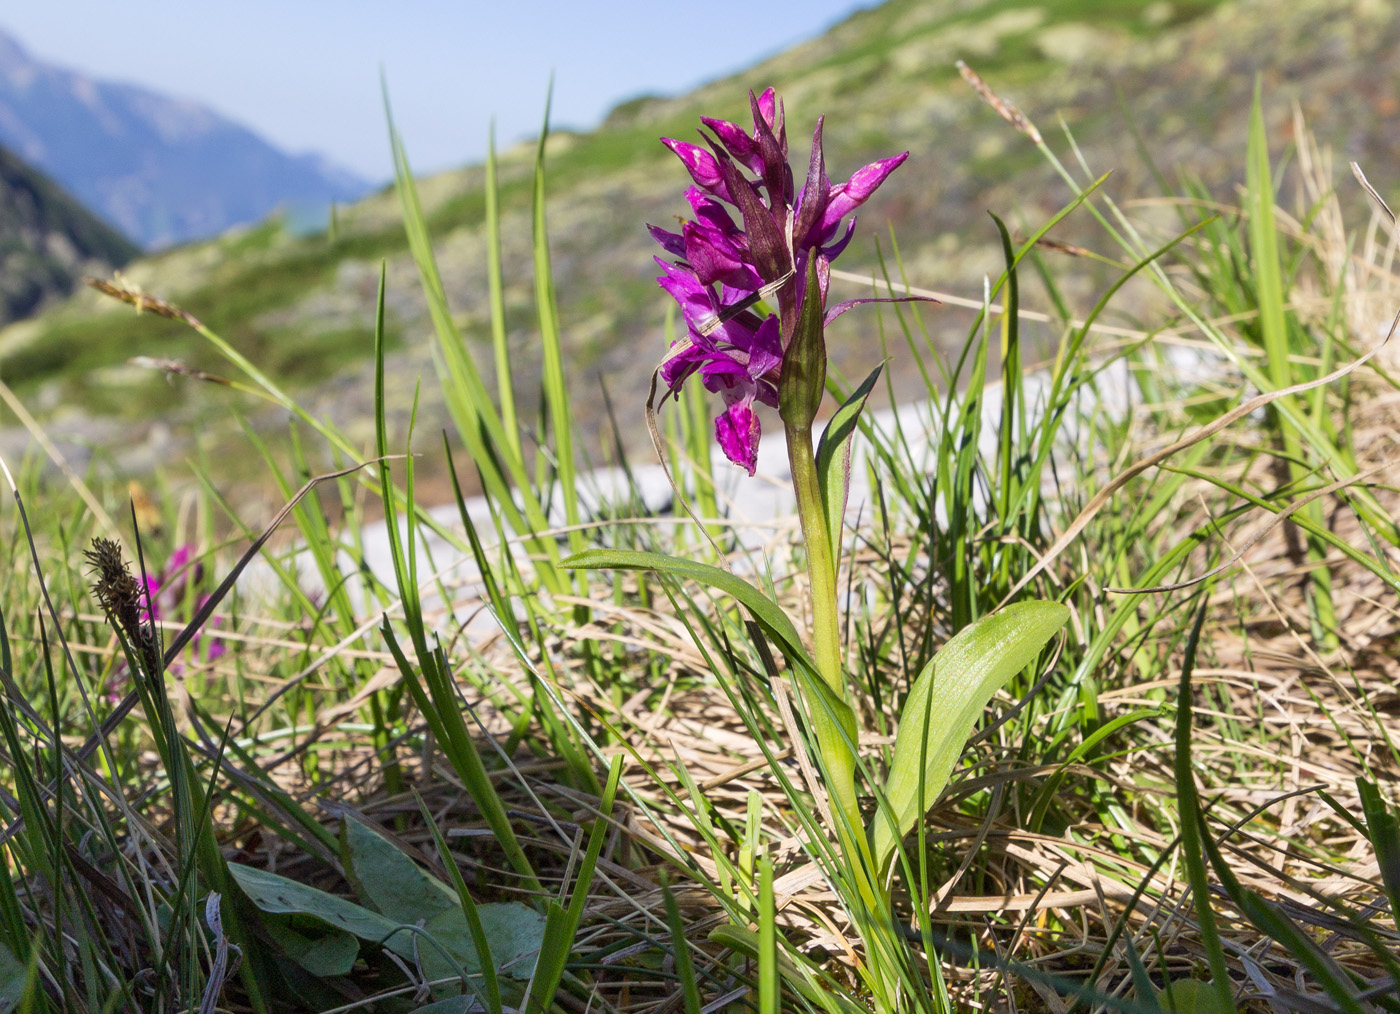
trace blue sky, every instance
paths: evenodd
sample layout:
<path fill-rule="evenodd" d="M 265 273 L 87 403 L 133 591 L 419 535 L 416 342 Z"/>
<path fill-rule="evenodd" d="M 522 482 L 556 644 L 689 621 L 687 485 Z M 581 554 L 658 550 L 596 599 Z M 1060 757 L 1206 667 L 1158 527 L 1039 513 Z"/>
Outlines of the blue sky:
<path fill-rule="evenodd" d="M 616 102 L 643 93 L 676 94 L 817 34 L 871 0 L 715 0 L 690 6 L 655 0 L 629 0 L 600 4 L 548 0 L 450 3 L 445 0 L 335 0 L 237 0 L 217 4 L 201 0 L 8 0 L 0 9 L 0 25 L 36 57 L 100 78 L 124 81 L 204 103 L 292 152 L 317 151 L 374 181 L 391 175 L 379 89 L 380 66 L 386 71 L 395 114 L 416 171 L 433 171 L 477 160 L 483 155 L 490 121 L 495 116 L 498 145 L 504 147 L 538 130 L 551 70 L 555 76 L 553 122 L 560 126 L 593 127 Z"/>

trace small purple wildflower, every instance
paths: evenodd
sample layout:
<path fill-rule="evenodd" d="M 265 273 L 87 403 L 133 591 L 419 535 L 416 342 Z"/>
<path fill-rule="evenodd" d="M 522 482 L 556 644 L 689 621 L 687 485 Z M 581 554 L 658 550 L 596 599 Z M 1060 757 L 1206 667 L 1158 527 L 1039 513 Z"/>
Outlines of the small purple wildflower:
<path fill-rule="evenodd" d="M 684 223 L 679 235 L 650 225 L 648 230 L 675 262 L 656 257 L 664 273 L 657 281 L 680 305 L 689 333 L 673 344 L 659 372 L 671 393 L 697 371 L 705 388 L 722 396 L 726 407 L 715 422 L 716 437 L 727 458 L 754 474 L 761 428 L 753 402 L 776 407 L 778 378 L 804 301 L 809 262 L 815 257 L 820 305 L 827 323 L 861 299 L 826 310 L 830 263 L 848 246 L 856 219 L 842 224 L 908 156 L 907 152 L 865 166 L 845 182 L 833 185 L 827 177 L 822 146 L 822 118 L 816 124 L 805 184 L 796 192 L 788 155 L 783 106 L 771 88 L 757 96 L 749 93 L 754 125 L 753 135 L 727 121 L 702 116 L 704 147 L 670 138 L 661 140 L 684 164 L 695 184 L 685 194 L 696 218 Z M 763 317 L 749 308 L 768 298 L 776 298 L 778 313 Z M 742 228 L 734 223 L 727 205 L 740 211 Z M 758 177 L 750 181 L 739 166 Z"/>
<path fill-rule="evenodd" d="M 149 602 L 151 610 L 142 609 L 143 618 L 157 623 L 163 618 L 178 619 L 186 610 L 187 602 L 192 602 L 191 617 L 204 607 L 209 598 L 207 593 L 194 594 L 203 582 L 204 572 L 202 563 L 194 557 L 195 545 L 187 543 L 176 548 L 158 573 L 144 575 L 145 591 L 142 602 Z M 206 651 L 201 652 L 201 642 L 205 633 L 201 629 L 191 641 L 191 649 L 196 657 L 210 662 L 226 653 L 227 649 L 221 639 L 211 633 Z M 218 626 L 221 621 L 220 617 L 212 617 L 209 626 Z"/>

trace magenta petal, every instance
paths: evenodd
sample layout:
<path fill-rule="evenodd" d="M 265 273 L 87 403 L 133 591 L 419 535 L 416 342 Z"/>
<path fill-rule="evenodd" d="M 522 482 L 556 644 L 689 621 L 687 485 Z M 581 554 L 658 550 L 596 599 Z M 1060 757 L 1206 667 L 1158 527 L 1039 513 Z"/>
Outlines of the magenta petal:
<path fill-rule="evenodd" d="M 732 157 L 743 164 L 753 172 L 758 173 L 762 171 L 762 164 L 755 141 L 741 128 L 732 122 L 701 116 L 701 122 L 711 129 Z"/>
<path fill-rule="evenodd" d="M 672 256 L 683 259 L 685 258 L 685 244 L 681 235 L 667 231 L 655 226 L 647 225 L 647 228 L 654 239 Z"/>
<path fill-rule="evenodd" d="M 763 284 L 756 272 L 744 259 L 745 252 L 720 230 L 706 223 L 689 221 L 683 228 L 685 249 L 684 258 L 694 270 L 701 284 L 710 285 L 719 282 L 734 288 L 750 291 L 760 288 Z"/>
<path fill-rule="evenodd" d="M 900 154 L 868 165 L 859 170 L 846 182 L 832 187 L 828 204 L 821 221 L 820 230 L 823 234 L 834 229 L 841 219 L 865 202 L 894 170 L 908 158 L 908 152 Z"/>
<path fill-rule="evenodd" d="M 715 434 L 720 447 L 730 461 L 744 468 L 751 477 L 755 474 L 761 427 L 750 400 L 746 399 L 733 402 L 715 421 Z"/>
<path fill-rule="evenodd" d="M 838 257 L 850 243 L 855 229 L 856 218 L 854 216 L 848 221 L 844 236 L 834 244 L 824 245 L 821 248 L 828 261 L 832 261 Z M 826 237 L 828 244 L 831 237 Z"/>
<path fill-rule="evenodd" d="M 776 93 L 774 87 L 769 87 L 757 98 L 756 103 L 759 112 L 769 128 L 773 129 L 776 109 Z"/>
<path fill-rule="evenodd" d="M 696 145 L 673 139 L 663 138 L 662 142 L 680 158 L 696 184 L 703 190 L 729 202 L 730 196 L 716 160 L 710 153 Z"/>
<path fill-rule="evenodd" d="M 688 324 L 698 327 L 716 312 L 713 295 L 698 279 L 693 272 L 671 264 L 656 256 L 655 260 L 665 273 L 657 279 L 659 286 L 677 301 Z"/>
<path fill-rule="evenodd" d="M 767 317 L 754 334 L 747 350 L 749 354 L 748 374 L 756 380 L 778 369 L 782 359 L 781 336 L 778 316 L 774 314 Z"/>

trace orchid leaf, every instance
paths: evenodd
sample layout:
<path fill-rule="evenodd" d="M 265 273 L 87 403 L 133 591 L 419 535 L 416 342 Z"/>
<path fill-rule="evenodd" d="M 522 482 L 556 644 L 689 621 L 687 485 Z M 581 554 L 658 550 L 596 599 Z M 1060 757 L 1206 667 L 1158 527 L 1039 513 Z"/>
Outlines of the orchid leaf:
<path fill-rule="evenodd" d="M 361 901 L 398 923 L 414 924 L 422 920 L 430 920 L 444 912 L 458 910 L 459 904 L 454 891 L 441 881 L 425 872 L 397 846 L 381 834 L 355 818 L 346 816 L 341 831 L 342 855 L 348 878 Z"/>
<path fill-rule="evenodd" d="M 832 559 L 839 561 L 842 526 L 849 494 L 850 478 L 851 446 L 861 412 L 883 368 L 882 364 L 874 369 L 865 380 L 841 406 L 828 423 L 819 441 L 816 456 L 819 485 L 823 509 L 832 546 Z"/>
<path fill-rule="evenodd" d="M 1069 617 L 1068 608 L 1053 602 L 1023 602 L 983 618 L 963 629 L 941 648 L 915 681 L 904 707 L 885 790 L 888 809 L 881 807 L 874 829 L 874 850 L 878 867 L 883 869 L 897 844 L 940 795 L 976 721 L 994 692 L 1030 663 Z"/>
<path fill-rule="evenodd" d="M 496 971 L 527 982 L 533 975 L 545 932 L 545 918 L 533 908 L 517 902 L 479 903 L 477 913 L 489 942 L 491 958 Z M 425 931 L 444 946 L 469 974 L 480 974 L 481 966 L 465 912 L 459 907 L 440 913 L 426 922 Z M 420 946 L 420 958 L 430 978 L 456 974 L 456 969 L 448 964 L 441 952 Z"/>
<path fill-rule="evenodd" d="M 846 729 L 853 742 L 856 728 L 855 718 L 850 706 L 825 684 L 791 620 L 775 602 L 750 583 L 718 567 L 661 554 L 637 551 L 595 549 L 572 555 L 560 563 L 562 568 L 646 570 L 693 580 L 722 592 L 739 601 L 753 616 L 763 630 L 778 643 L 778 647 L 802 681 L 802 686 L 819 700 L 812 712 L 818 722 L 831 721 Z"/>
<path fill-rule="evenodd" d="M 1158 994 L 1158 1000 L 1165 1010 L 1179 1014 L 1233 1014 L 1232 1009 L 1222 1007 L 1217 993 L 1211 984 L 1192 979 L 1179 979 L 1170 983 L 1167 988 Z"/>
<path fill-rule="evenodd" d="M 381 942 L 393 935 L 400 925 L 395 921 L 347 900 L 271 872 L 230 862 L 228 869 L 233 879 L 256 908 L 267 914 L 308 916 L 366 941 Z M 385 944 L 396 950 L 393 940 Z"/>
<path fill-rule="evenodd" d="M 29 980 L 28 971 L 24 963 L 20 961 L 6 944 L 0 941 L 0 1012 L 7 1014 L 21 1005 L 26 994 Z"/>
<path fill-rule="evenodd" d="M 1389 808 L 1376 785 L 1359 776 L 1356 782 L 1366 821 L 1368 837 L 1374 849 L 1382 880 L 1392 907 L 1392 915 L 1400 919 L 1400 822 L 1394 812 Z"/>
<path fill-rule="evenodd" d="M 780 649 L 790 662 L 804 666 L 814 673 L 817 669 L 804 649 L 796 627 L 777 604 L 748 582 L 723 569 L 694 561 L 654 553 L 637 551 L 592 549 L 570 556 L 560 563 L 563 569 L 604 569 L 653 571 L 695 581 L 718 590 L 736 599 L 752 614 L 764 631 L 778 641 Z"/>
<path fill-rule="evenodd" d="M 766 634 L 773 638 L 800 682 L 818 744 L 828 764 L 842 768 L 828 773 L 834 784 L 844 785 L 854 770 L 854 746 L 857 740 L 858 728 L 853 710 L 823 679 L 805 648 L 795 626 L 779 606 L 751 584 L 729 572 L 710 565 L 649 552 L 596 549 L 573 555 L 561 562 L 561 568 L 647 570 L 696 581 L 733 597 L 749 611 Z"/>
<path fill-rule="evenodd" d="M 342 976 L 350 973 L 359 954 L 360 942 L 348 932 L 319 923 L 305 915 L 264 915 L 262 924 L 268 935 L 287 956 L 304 970 L 319 978 Z"/>

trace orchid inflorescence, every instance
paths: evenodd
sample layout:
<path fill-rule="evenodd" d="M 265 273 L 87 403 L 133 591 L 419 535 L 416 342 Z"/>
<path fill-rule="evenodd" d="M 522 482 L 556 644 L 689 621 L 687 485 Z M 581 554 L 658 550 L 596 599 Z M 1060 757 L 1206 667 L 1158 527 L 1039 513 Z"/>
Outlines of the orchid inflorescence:
<path fill-rule="evenodd" d="M 672 394 L 697 371 L 706 389 L 722 395 L 726 406 L 715 422 L 716 439 L 728 458 L 754 475 L 761 429 L 753 402 L 779 407 L 778 382 L 806 299 L 819 299 L 824 325 L 863 299 L 826 307 L 830 265 L 851 241 L 856 220 L 841 221 L 869 198 L 894 169 L 907 159 L 907 152 L 869 164 L 842 183 L 832 184 L 827 176 L 822 145 L 822 118 L 816 124 L 805 185 L 796 193 L 788 153 L 783 107 L 771 88 L 756 97 L 750 92 L 754 134 L 728 121 L 703 116 L 705 147 L 669 138 L 662 140 L 683 162 L 695 183 L 685 194 L 696 218 L 684 222 L 680 234 L 649 226 L 652 235 L 676 261 L 656 257 L 664 272 L 658 283 L 679 302 L 688 333 L 673 344 L 660 369 L 661 379 Z M 778 312 L 761 315 L 762 301 L 775 297 Z M 817 293 L 808 293 L 807 278 L 814 258 Z M 736 226 L 725 204 L 738 209 L 744 227 Z M 740 166 L 758 176 L 748 180 Z"/>

